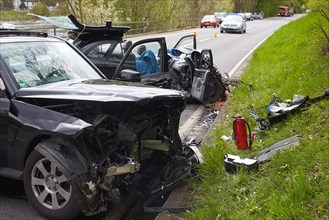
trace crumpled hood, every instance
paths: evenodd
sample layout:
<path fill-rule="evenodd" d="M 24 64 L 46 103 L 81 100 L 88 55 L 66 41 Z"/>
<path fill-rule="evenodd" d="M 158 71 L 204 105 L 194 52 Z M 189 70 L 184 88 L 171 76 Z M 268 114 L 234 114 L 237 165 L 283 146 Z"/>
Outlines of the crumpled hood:
<path fill-rule="evenodd" d="M 15 94 L 16 98 L 39 98 L 56 99 L 77 100 L 107 102 L 115 102 L 119 101 L 136 102 L 149 99 L 165 100 L 170 99 L 183 99 L 184 97 L 183 93 L 175 90 L 164 89 L 137 84 L 136 84 L 104 79 L 99 79 L 95 80 L 87 80 L 83 81 L 79 80 L 70 80 L 27 88 L 22 88 Z"/>

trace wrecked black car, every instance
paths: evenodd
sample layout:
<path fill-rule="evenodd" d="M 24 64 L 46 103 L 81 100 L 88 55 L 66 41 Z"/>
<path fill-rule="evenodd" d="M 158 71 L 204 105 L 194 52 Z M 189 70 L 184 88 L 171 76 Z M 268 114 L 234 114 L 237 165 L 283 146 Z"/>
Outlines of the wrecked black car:
<path fill-rule="evenodd" d="M 107 22 L 105 26 L 93 26 L 82 24 L 72 15 L 60 19 L 57 17 L 47 17 L 35 15 L 40 18 L 63 28 L 69 29 L 69 35 L 72 43 L 90 59 L 108 78 L 117 80 L 137 82 L 148 85 L 184 91 L 188 97 L 199 101 L 206 105 L 217 101 L 225 95 L 226 87 L 222 80 L 222 77 L 218 69 L 213 63 L 212 51 L 209 49 L 197 50 L 196 39 L 196 35 L 189 35 L 182 37 L 172 49 L 167 48 L 165 37 L 145 39 L 135 42 L 133 45 L 131 41 L 124 41 L 123 36 L 129 29 L 129 27 L 119 26 L 112 26 L 112 22 Z"/>
<path fill-rule="evenodd" d="M 195 149 L 182 144 L 178 131 L 180 116 L 186 105 L 186 98 L 181 92 L 125 82 L 109 80 L 80 52 L 66 41 L 40 33 L 0 29 L 0 139 L 0 176 L 23 180 L 27 198 L 42 215 L 50 219 L 71 219 L 81 214 L 92 215 L 107 209 L 107 201 L 111 199 L 109 192 L 114 189 L 122 191 L 122 195 L 132 189 L 153 192 L 192 173 L 193 164 L 200 162 L 200 153 Z"/>

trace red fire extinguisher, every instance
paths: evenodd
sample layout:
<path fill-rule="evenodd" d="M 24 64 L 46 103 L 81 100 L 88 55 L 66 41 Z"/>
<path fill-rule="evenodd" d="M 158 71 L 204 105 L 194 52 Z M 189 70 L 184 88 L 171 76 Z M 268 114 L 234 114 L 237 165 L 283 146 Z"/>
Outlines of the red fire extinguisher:
<path fill-rule="evenodd" d="M 239 150 L 246 149 L 251 149 L 252 144 L 253 142 L 254 136 L 255 135 L 251 134 L 250 127 L 246 120 L 244 119 L 240 116 L 233 117 L 234 119 L 233 124 L 233 128 L 234 138 L 236 142 L 237 147 Z"/>

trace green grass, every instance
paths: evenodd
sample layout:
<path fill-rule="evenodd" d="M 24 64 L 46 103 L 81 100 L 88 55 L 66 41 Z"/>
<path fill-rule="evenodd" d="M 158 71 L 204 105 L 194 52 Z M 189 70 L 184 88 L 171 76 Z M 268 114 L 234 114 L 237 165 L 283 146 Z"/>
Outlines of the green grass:
<path fill-rule="evenodd" d="M 294 94 L 307 95 L 312 98 L 323 94 L 325 89 L 329 88 L 329 58 L 321 54 L 321 44 L 325 39 L 316 32 L 315 23 L 324 18 L 317 14 L 310 14 L 283 27 L 274 34 L 261 46 L 255 52 L 247 70 L 242 76 L 242 80 L 253 85 L 253 90 L 249 91 L 246 86 L 241 85 L 233 90 L 233 96 L 229 99 L 228 114 L 224 122 L 217 127 L 213 133 L 212 138 L 203 149 L 205 162 L 200 168 L 201 180 L 190 185 L 198 189 L 197 199 L 202 205 L 196 210 L 184 214 L 184 219 L 210 220 L 221 219 L 329 219 L 329 100 L 324 100 L 305 108 L 300 112 L 289 116 L 286 120 L 272 126 L 270 130 L 265 132 L 257 131 L 252 153 L 257 156 L 259 151 L 296 134 L 302 134 L 302 142 L 300 146 L 286 150 L 275 155 L 270 162 L 262 164 L 259 169 L 252 172 L 242 170 L 237 174 L 230 174 L 224 171 L 224 154 L 228 153 L 245 157 L 249 157 L 250 151 L 238 151 L 233 141 L 225 142 L 219 138 L 223 135 L 230 135 L 232 131 L 232 116 L 242 115 L 254 129 L 258 123 L 248 116 L 248 107 L 257 108 L 268 105 L 275 95 L 283 100 L 292 98 Z M 266 114 L 260 110 L 259 114 Z"/>

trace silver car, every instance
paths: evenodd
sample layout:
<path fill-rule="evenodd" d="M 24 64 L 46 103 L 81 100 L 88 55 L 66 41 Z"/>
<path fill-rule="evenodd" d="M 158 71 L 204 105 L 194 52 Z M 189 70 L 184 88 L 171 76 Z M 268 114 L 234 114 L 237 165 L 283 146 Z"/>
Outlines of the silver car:
<path fill-rule="evenodd" d="M 224 31 L 227 32 L 235 32 L 243 34 L 241 33 L 246 33 L 246 21 L 239 15 L 228 15 L 223 21 L 221 24 L 221 27 L 220 32 L 223 33 Z"/>

